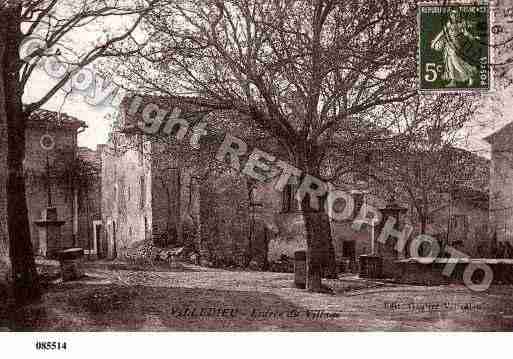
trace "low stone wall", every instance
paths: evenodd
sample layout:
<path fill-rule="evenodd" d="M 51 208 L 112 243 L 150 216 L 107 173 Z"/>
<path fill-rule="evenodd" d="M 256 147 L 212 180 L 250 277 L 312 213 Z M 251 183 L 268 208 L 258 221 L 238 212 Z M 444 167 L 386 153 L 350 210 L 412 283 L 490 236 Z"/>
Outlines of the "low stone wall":
<path fill-rule="evenodd" d="M 493 272 L 493 284 L 513 284 L 513 260 L 489 259 L 440 258 L 429 264 L 421 263 L 415 259 L 411 259 L 396 261 L 395 264 L 397 269 L 395 279 L 400 283 L 407 284 L 430 285 L 437 285 L 453 283 L 463 283 L 463 274 L 467 266 L 472 263 L 489 265 Z M 443 275 L 443 272 L 446 267 L 455 266 L 450 276 Z M 481 271 L 476 271 L 475 281 L 479 283 L 482 279 Z"/>

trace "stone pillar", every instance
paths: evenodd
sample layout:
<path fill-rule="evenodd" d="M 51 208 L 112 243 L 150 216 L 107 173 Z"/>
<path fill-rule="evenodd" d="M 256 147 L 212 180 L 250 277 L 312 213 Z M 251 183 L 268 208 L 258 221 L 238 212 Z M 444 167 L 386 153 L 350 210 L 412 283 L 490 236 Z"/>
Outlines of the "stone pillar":
<path fill-rule="evenodd" d="M 390 218 L 394 218 L 395 222 L 394 229 L 400 231 L 401 229 L 399 225 L 400 221 L 400 216 L 405 213 L 407 209 L 398 205 L 393 197 L 389 204 L 384 208 L 380 210 L 383 217 L 381 222 L 375 226 L 375 231 L 374 235 L 377 247 L 377 256 L 381 257 L 383 262 L 383 277 L 393 277 L 395 274 L 395 262 L 400 258 L 400 254 L 395 248 L 397 240 L 395 238 L 389 237 L 384 244 L 377 241 L 389 217 Z"/>
<path fill-rule="evenodd" d="M 42 220 L 35 221 L 35 223 L 39 228 L 39 250 L 38 254 L 45 257 L 54 257 L 58 251 L 62 249 L 63 245 L 62 244 L 61 228 L 65 221 L 59 221 L 57 218 L 57 209 L 54 207 L 48 207 L 42 214 Z"/>

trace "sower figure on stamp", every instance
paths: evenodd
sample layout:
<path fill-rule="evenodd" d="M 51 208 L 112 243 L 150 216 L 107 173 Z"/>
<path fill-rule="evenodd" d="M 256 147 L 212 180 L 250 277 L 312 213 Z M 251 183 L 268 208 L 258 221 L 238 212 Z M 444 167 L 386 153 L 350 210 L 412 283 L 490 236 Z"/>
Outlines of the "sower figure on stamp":
<path fill-rule="evenodd" d="M 471 34 L 468 30 L 469 25 L 465 19 L 458 19 L 458 13 L 455 9 L 449 11 L 449 19 L 441 31 L 432 42 L 431 46 L 434 50 L 443 51 L 444 67 L 443 79 L 449 81 L 448 87 L 456 87 L 458 82 L 467 82 L 470 87 L 474 82 L 473 78 L 477 72 L 477 68 L 464 60 L 462 56 L 466 39 L 477 40 L 480 38 Z"/>

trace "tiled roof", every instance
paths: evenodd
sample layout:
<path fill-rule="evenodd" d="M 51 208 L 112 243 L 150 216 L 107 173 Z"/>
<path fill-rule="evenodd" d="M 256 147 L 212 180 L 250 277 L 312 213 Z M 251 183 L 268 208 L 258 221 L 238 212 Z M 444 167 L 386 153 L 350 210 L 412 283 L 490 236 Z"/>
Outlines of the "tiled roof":
<path fill-rule="evenodd" d="M 89 162 L 96 162 L 97 160 L 97 151 L 91 149 L 87 147 L 78 147 L 77 150 L 77 155 L 82 159 Z"/>
<path fill-rule="evenodd" d="M 513 129 L 513 122 L 510 122 L 493 133 L 482 139 L 485 141 L 491 144 L 493 144 L 498 136 L 509 133 L 511 136 L 511 132 Z"/>
<path fill-rule="evenodd" d="M 65 127 L 78 129 L 79 128 L 86 128 L 87 126 L 85 122 L 80 120 L 65 113 L 58 113 L 54 111 L 40 109 L 31 113 L 29 120 L 29 125 L 40 125 L 44 126 L 49 124 L 53 127 Z"/>

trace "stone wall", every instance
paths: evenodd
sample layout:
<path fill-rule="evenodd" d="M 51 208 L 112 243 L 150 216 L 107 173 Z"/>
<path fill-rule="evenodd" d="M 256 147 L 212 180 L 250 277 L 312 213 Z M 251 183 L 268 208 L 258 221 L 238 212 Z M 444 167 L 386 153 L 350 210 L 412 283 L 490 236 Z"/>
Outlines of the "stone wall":
<path fill-rule="evenodd" d="M 101 238 L 99 244 L 94 235 L 94 221 L 101 221 L 101 154 L 100 150 L 96 151 L 86 148 L 79 148 L 78 156 L 81 166 L 87 166 L 86 171 L 92 175 L 86 179 L 83 177 L 83 183 L 77 191 L 78 213 L 78 245 L 88 251 L 98 253 L 98 248 L 101 243 Z M 98 235 L 102 234 L 101 228 Z"/>
<path fill-rule="evenodd" d="M 145 145 L 141 153 L 140 140 L 135 136 L 115 135 L 114 143 L 112 142 L 103 148 L 101 156 L 102 160 L 101 189 L 102 194 L 101 203 L 101 213 L 105 236 L 101 246 L 101 253 L 108 258 L 125 257 L 130 249 L 136 247 L 146 239 L 151 237 L 152 220 L 151 165 L 148 159 L 151 148 Z"/>
<path fill-rule="evenodd" d="M 152 231 L 154 242 L 161 246 L 185 246 L 188 252 L 195 251 L 200 253 L 205 260 L 218 265 L 242 264 L 248 244 L 248 232 L 249 210 L 245 179 L 226 168 L 222 173 L 211 173 L 195 160 L 187 160 L 173 152 L 174 146 L 153 143 L 152 170 Z M 195 154 L 187 154 L 193 159 Z"/>
<path fill-rule="evenodd" d="M 202 242 L 201 249 L 208 253 L 203 253 L 203 257 L 207 254 L 211 255 L 213 261 L 219 261 L 227 265 L 243 265 L 250 254 L 249 239 L 250 212 L 249 201 L 246 179 L 241 176 L 234 171 L 228 170 L 221 176 L 212 176 L 201 186 L 199 199 L 200 207 L 200 217 Z"/>
<path fill-rule="evenodd" d="M 499 242 L 508 242 L 513 245 L 513 152 L 513 144 L 511 139 L 513 138 L 513 128 L 507 126 L 491 140 L 492 147 L 492 158 L 490 188 L 490 218 L 491 230 L 496 233 L 496 237 Z"/>
<path fill-rule="evenodd" d="M 50 182 L 52 205 L 57 208 L 58 219 L 66 222 L 61 228 L 62 232 L 62 247 L 69 247 L 73 245 L 73 196 L 72 185 L 66 172 L 70 167 L 75 155 L 77 136 L 76 129 L 58 128 L 51 126 L 47 129 L 43 124 L 29 122 L 26 131 L 26 139 L 25 168 L 27 205 L 28 210 L 31 236 L 35 253 L 38 253 L 39 245 L 39 229 L 33 222 L 40 219 L 43 211 L 48 206 L 47 175 L 47 154 L 50 171 Z M 41 137 L 48 134 L 54 139 L 55 147 L 47 152 L 41 147 Z"/>
<path fill-rule="evenodd" d="M 461 216 L 464 221 L 456 221 L 460 223 L 453 222 L 449 234 L 449 245 L 462 252 L 467 256 L 474 258 L 488 258 L 492 256 L 491 249 L 492 244 L 489 234 L 489 213 L 487 208 L 483 208 L 468 200 L 462 199 L 453 200 L 451 208 L 447 207 L 435 213 L 432 217 L 433 223 L 431 227 L 437 227 L 437 229 L 433 229 L 434 232 L 441 233 L 444 237 L 447 232 L 448 225 L 448 219 L 450 216 L 453 218 Z M 462 222 L 466 222 L 465 228 L 456 228 L 456 226 L 461 226 Z"/>
<path fill-rule="evenodd" d="M 173 151 L 170 147 L 157 142 L 151 144 L 152 150 L 152 157 L 151 161 L 152 173 L 151 187 L 152 209 L 152 235 L 155 242 L 164 245 L 172 245 L 178 242 L 180 227 L 181 214 L 185 210 L 184 203 L 187 197 L 182 184 L 186 184 L 190 179 L 189 173 L 180 164 L 178 159 L 168 154 Z M 180 192 L 177 188 L 181 188 Z"/>

